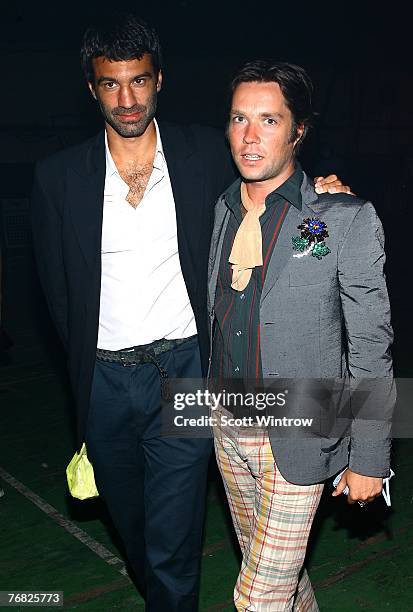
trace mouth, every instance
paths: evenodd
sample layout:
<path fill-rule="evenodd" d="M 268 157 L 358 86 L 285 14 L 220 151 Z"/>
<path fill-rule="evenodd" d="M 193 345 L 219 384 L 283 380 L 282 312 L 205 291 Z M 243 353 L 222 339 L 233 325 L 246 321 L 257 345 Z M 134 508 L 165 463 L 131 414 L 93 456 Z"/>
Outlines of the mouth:
<path fill-rule="evenodd" d="M 135 112 L 137 113 L 129 114 L 118 114 L 116 115 L 121 121 L 126 122 L 132 122 L 136 121 L 141 117 L 142 113 L 140 112 Z"/>
<path fill-rule="evenodd" d="M 241 156 L 240 156 L 243 161 L 247 163 L 253 163 L 258 162 L 263 159 L 263 156 L 261 156 L 257 154 L 247 153 L 249 154 L 241 154 Z"/>

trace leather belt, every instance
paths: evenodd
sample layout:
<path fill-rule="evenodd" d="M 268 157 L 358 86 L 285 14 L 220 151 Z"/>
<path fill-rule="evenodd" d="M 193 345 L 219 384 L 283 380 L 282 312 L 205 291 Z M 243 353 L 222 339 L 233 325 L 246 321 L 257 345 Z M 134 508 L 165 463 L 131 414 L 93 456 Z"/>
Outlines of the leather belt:
<path fill-rule="evenodd" d="M 125 367 L 129 367 L 144 364 L 151 363 L 157 367 L 161 380 L 161 395 L 164 400 L 169 400 L 171 397 L 168 382 L 168 374 L 156 358 L 160 355 L 175 348 L 196 337 L 194 335 L 187 338 L 170 340 L 166 339 L 157 340 L 151 343 L 113 351 L 98 348 L 96 352 L 96 358 L 101 361 L 121 364 Z"/>

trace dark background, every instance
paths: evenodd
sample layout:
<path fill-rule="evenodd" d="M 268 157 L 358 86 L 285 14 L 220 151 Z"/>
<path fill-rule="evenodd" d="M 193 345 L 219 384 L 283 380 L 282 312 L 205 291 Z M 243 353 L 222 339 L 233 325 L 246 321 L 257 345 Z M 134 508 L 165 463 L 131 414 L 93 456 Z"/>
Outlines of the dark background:
<path fill-rule="evenodd" d="M 12 349 L 3 351 L 0 332 L 0 465 L 102 543 L 112 546 L 100 522 L 105 515 L 100 506 L 77 503 L 65 497 L 64 469 L 73 451 L 73 413 L 64 357 L 51 324 L 36 275 L 28 219 L 28 205 L 34 161 L 95 133 L 102 126 L 98 111 L 87 90 L 78 62 L 81 33 L 99 12 L 128 8 L 156 25 L 164 48 L 164 87 L 159 100 L 159 116 L 169 120 L 204 123 L 223 128 L 226 117 L 226 86 L 234 69 L 245 60 L 265 56 L 297 62 L 306 68 L 315 82 L 315 109 L 320 115 L 304 149 L 304 166 L 312 175 L 334 172 L 358 194 L 373 200 L 386 232 L 387 272 L 395 334 L 394 354 L 397 376 L 413 377 L 411 292 L 413 160 L 413 91 L 411 21 L 403 5 L 356 2 L 315 3 L 281 2 L 172 1 L 148 5 L 120 0 L 111 3 L 93 1 L 59 3 L 50 1 L 2 5 L 0 13 L 0 240 L 3 261 L 2 298 L 2 324 L 14 342 Z M 379 502 L 365 514 L 349 512 L 344 499 L 339 507 L 325 503 L 312 529 L 316 543 L 312 569 L 321 609 L 369 609 L 412 610 L 408 587 L 411 576 L 411 552 L 406 534 L 411 532 L 412 441 L 397 440 L 392 465 L 397 475 L 392 482 L 393 511 L 388 512 Z M 135 592 L 115 582 L 116 568 L 103 568 L 100 559 L 91 560 L 88 548 L 79 546 L 64 530 L 56 531 L 48 518 L 42 515 L 0 478 L 0 499 L 4 530 L 0 563 L 6 589 L 66 588 L 69 603 L 84 601 L 90 610 L 113 609 L 106 598 L 112 596 L 116 610 L 130 597 L 130 609 L 137 609 Z M 213 471 L 203 568 L 203 610 L 222 610 L 225 596 L 231 604 L 231 591 L 239 566 L 225 524 L 218 475 Z M 207 608 L 208 601 L 221 604 Z"/>
<path fill-rule="evenodd" d="M 125 9 L 133 11 L 152 23 L 159 31 L 164 53 L 164 87 L 159 100 L 159 117 L 180 122 L 199 122 L 223 128 L 226 116 L 226 86 L 234 69 L 246 59 L 272 57 L 299 63 L 307 69 L 315 83 L 315 109 L 320 115 L 303 151 L 304 166 L 313 175 L 334 172 L 358 194 L 373 201 L 385 226 L 388 258 L 387 269 L 396 335 L 395 355 L 409 356 L 412 337 L 410 322 L 411 194 L 413 186 L 413 88 L 409 21 L 404 9 L 396 4 L 359 3 L 239 2 L 181 0 L 148 4 L 120 1 L 111 3 L 95 1 L 59 4 L 50 1 L 12 5 L 2 9 L 1 19 L 0 172 L 1 229 L 4 261 L 17 253 L 30 255 L 30 233 L 27 223 L 27 200 L 31 187 L 33 163 L 38 159 L 95 133 L 101 124 L 96 105 L 89 95 L 79 65 L 79 45 L 83 30 L 99 13 Z M 3 283 L 4 300 L 8 301 L 5 277 Z"/>

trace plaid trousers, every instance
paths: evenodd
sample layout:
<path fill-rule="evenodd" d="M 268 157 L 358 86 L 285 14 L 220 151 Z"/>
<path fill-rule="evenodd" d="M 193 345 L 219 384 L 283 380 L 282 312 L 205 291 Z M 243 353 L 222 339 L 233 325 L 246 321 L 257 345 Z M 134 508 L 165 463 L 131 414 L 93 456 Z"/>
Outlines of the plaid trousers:
<path fill-rule="evenodd" d="M 310 529 L 322 494 L 323 484 L 303 486 L 287 482 L 277 468 L 267 431 L 256 427 L 243 428 L 220 424 L 217 410 L 214 433 L 217 462 L 223 479 L 233 522 L 243 555 L 241 568 L 234 590 L 234 602 L 237 610 L 248 612 L 270 612 L 293 610 L 297 612 L 315 612 L 319 611 L 308 575 L 303 566 Z M 231 416 L 227 411 L 221 409 L 222 413 Z"/>

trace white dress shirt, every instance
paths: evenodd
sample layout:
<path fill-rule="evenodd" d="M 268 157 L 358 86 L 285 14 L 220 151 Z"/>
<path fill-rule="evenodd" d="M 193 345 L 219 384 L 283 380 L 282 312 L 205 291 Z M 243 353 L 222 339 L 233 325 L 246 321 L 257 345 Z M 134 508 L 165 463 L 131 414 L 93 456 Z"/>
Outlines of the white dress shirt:
<path fill-rule="evenodd" d="M 179 262 L 175 205 L 158 126 L 155 121 L 157 140 L 153 169 L 143 197 L 136 210 L 125 200 L 130 188 L 121 177 L 112 158 L 105 133 L 106 161 L 106 172 L 104 196 L 101 261 L 102 265 L 98 349 L 115 350 L 149 343 L 162 338 L 172 339 L 185 338 L 197 333 L 194 316 Z"/>

